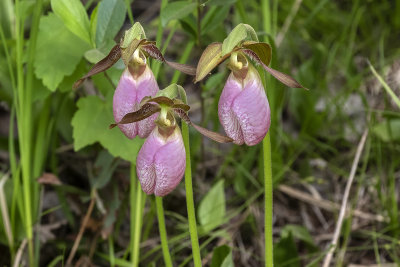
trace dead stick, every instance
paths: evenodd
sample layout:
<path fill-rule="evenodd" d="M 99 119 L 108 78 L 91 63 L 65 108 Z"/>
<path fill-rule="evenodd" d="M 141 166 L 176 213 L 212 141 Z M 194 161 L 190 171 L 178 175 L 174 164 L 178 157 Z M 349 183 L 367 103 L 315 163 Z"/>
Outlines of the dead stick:
<path fill-rule="evenodd" d="M 368 129 L 366 129 L 363 134 L 357 148 L 356 154 L 354 159 L 349 177 L 346 186 L 340 211 L 333 238 L 331 242 L 329 250 L 324 259 L 323 267 L 328 267 L 332 258 L 334 252 L 336 248 L 338 240 L 340 235 L 343 222 L 347 208 L 347 205 L 350 192 L 351 186 L 353 182 L 357 168 L 360 158 L 368 133 Z"/>
<path fill-rule="evenodd" d="M 81 226 L 77 237 L 72 248 L 67 261 L 66 266 L 70 266 L 71 264 L 78 247 L 81 240 L 87 224 L 88 222 L 94 207 L 96 195 L 95 192 L 92 196 L 89 206 L 88 210 L 85 216 Z"/>

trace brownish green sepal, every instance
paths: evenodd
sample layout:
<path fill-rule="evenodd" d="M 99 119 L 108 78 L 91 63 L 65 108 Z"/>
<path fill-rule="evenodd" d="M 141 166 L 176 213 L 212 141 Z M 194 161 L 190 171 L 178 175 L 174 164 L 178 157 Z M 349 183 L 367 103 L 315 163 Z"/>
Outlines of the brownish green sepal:
<path fill-rule="evenodd" d="M 195 76 L 194 75 L 196 74 L 196 70 L 194 67 L 187 65 L 169 61 L 165 59 L 161 52 L 157 47 L 154 42 L 147 42 L 142 45 L 141 44 L 141 49 L 149 56 L 164 63 L 173 68 L 186 74 Z"/>
<path fill-rule="evenodd" d="M 268 72 L 274 77 L 282 83 L 287 86 L 293 88 L 302 88 L 308 90 L 308 89 L 303 86 L 293 78 L 290 76 L 269 67 L 265 64 L 264 63 L 255 52 L 249 49 L 242 49 L 242 52 L 246 54 L 247 56 L 258 64 L 259 64 Z"/>
<path fill-rule="evenodd" d="M 75 82 L 73 86 L 73 88 L 77 88 L 78 87 L 83 83 L 85 79 L 101 72 L 105 71 L 111 67 L 118 61 L 121 56 L 121 52 L 120 45 L 118 44 L 113 47 L 108 55 L 103 59 L 94 65 L 87 74 L 80 79 Z"/>
<path fill-rule="evenodd" d="M 193 126 L 196 130 L 205 136 L 217 142 L 222 143 L 229 143 L 233 141 L 234 140 L 229 137 L 216 132 L 211 131 L 196 124 L 192 122 L 191 121 L 185 110 L 184 110 L 180 108 L 173 108 L 175 114 L 176 114 L 184 121 L 189 125 Z"/>
<path fill-rule="evenodd" d="M 147 118 L 161 110 L 159 106 L 151 103 L 145 103 L 139 110 L 134 112 L 128 113 L 118 122 L 114 124 L 112 124 L 108 127 L 111 129 L 115 127 L 120 124 L 127 124 L 140 121 Z"/>
<path fill-rule="evenodd" d="M 241 47 L 244 49 L 248 49 L 254 52 L 260 59 L 264 64 L 268 66 L 271 60 L 272 54 L 272 50 L 270 45 L 266 43 L 260 42 L 248 41 L 246 41 L 242 43 Z"/>
<path fill-rule="evenodd" d="M 184 110 L 186 112 L 190 110 L 190 106 L 182 102 L 182 100 L 178 99 L 170 99 L 169 97 L 165 96 L 158 96 L 156 97 L 145 97 L 142 101 L 140 105 L 143 106 L 144 104 L 152 102 L 152 103 L 156 103 L 159 105 L 163 105 L 174 109 L 177 108 Z"/>
<path fill-rule="evenodd" d="M 200 81 L 205 77 L 216 67 L 220 64 L 227 58 L 229 57 L 230 53 L 223 56 L 222 55 L 222 43 L 220 43 L 216 42 L 209 45 L 207 47 L 203 52 L 201 56 L 197 66 L 196 71 L 195 83 L 199 82 Z"/>
<path fill-rule="evenodd" d="M 131 60 L 134 53 L 138 48 L 140 45 L 146 42 L 146 39 L 138 40 L 140 39 L 135 39 L 131 41 L 131 42 L 126 48 L 122 48 L 122 45 L 121 48 L 121 56 L 124 62 L 125 66 L 128 66 Z"/>

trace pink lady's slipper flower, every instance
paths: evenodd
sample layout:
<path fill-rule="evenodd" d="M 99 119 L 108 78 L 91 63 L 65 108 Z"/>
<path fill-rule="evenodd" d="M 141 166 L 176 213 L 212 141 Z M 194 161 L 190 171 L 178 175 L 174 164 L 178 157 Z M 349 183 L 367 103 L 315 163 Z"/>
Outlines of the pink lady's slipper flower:
<path fill-rule="evenodd" d="M 115 121 L 119 121 L 128 113 L 136 111 L 140 108 L 140 101 L 146 96 L 155 96 L 159 89 L 158 85 L 152 72 L 143 59 L 138 57 L 139 50 L 137 50 L 138 53 L 135 52 L 133 61 L 136 57 L 137 62 L 133 62 L 133 64 L 126 68 L 121 77 L 113 98 L 113 112 Z M 117 125 L 127 137 L 131 139 L 137 136 L 137 135 L 142 138 L 146 138 L 151 132 L 155 126 L 154 122 L 157 117 L 157 113 L 141 121 L 125 124 Z"/>
<path fill-rule="evenodd" d="M 262 141 L 269 129 L 270 125 L 270 109 L 267 97 L 259 75 L 257 71 L 252 65 L 249 65 L 239 71 L 231 67 L 233 70 L 228 79 L 223 89 L 218 106 L 218 111 L 219 119 L 227 135 L 234 140 L 233 142 L 239 145 L 245 144 L 250 146 L 255 145 Z M 242 66 L 241 62 L 237 62 Z"/>
<path fill-rule="evenodd" d="M 180 182 L 182 180 L 186 164 L 185 150 L 181 133 L 179 127 L 175 127 L 172 131 L 172 133 L 164 133 L 164 130 L 158 125 L 147 138 L 137 156 L 137 172 L 143 191 L 147 194 L 154 194 L 157 196 L 164 196 L 170 193 Z"/>

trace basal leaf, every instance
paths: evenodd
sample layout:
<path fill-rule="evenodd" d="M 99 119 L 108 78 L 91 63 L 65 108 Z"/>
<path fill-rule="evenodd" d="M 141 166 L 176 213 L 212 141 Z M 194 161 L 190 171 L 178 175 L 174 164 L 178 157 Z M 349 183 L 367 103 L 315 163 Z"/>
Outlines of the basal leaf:
<path fill-rule="evenodd" d="M 219 226 L 224 222 L 226 209 L 225 205 L 224 182 L 224 180 L 221 180 L 215 184 L 202 199 L 199 206 L 198 213 L 199 222 L 203 227 L 204 231 L 207 232 L 214 228 Z"/>
<path fill-rule="evenodd" d="M 114 120 L 112 112 L 112 98 L 108 97 L 105 102 L 96 96 L 87 96 L 89 97 L 82 98 L 77 102 L 78 109 L 72 120 L 74 145 L 75 152 L 76 151 L 84 147 L 98 142 L 112 154 L 113 156 L 122 158 L 129 161 L 135 160 L 137 154 L 144 140 L 137 138 L 131 140 L 125 137 L 118 127 L 110 130 L 108 126 Z"/>
<path fill-rule="evenodd" d="M 197 3 L 189 3 L 186 1 L 177 1 L 169 3 L 168 3 L 164 9 L 163 8 L 160 15 L 162 27 L 166 26 L 169 21 L 186 17 L 188 15 L 193 12 L 193 10 L 197 7 Z"/>
<path fill-rule="evenodd" d="M 281 238 L 274 246 L 273 252 L 274 256 L 274 264 L 277 266 L 284 266 L 299 267 L 301 266 L 299 257 L 295 241 L 292 235 L 292 233 L 289 233 L 289 235 Z"/>
<path fill-rule="evenodd" d="M 372 128 L 373 133 L 379 138 L 383 141 L 386 142 L 395 141 L 400 139 L 400 119 L 388 119 L 376 125 Z"/>
<path fill-rule="evenodd" d="M 89 20 L 84 7 L 81 2 L 82 1 L 76 0 L 51 0 L 51 6 L 56 15 L 61 18 L 65 26 L 73 33 L 89 44 L 91 44 L 90 29 L 90 25 Z"/>
<path fill-rule="evenodd" d="M 126 13 L 126 6 L 122 0 L 104 0 L 100 2 L 98 10 L 97 28 L 96 33 L 96 46 L 100 47 L 103 42 L 107 39 L 113 39 L 118 32 L 122 26 L 125 19 Z"/>
<path fill-rule="evenodd" d="M 34 67 L 36 76 L 42 80 L 44 85 L 52 91 L 54 91 L 63 79 L 64 77 L 72 74 L 83 55 L 85 51 L 89 49 L 89 45 L 70 32 L 64 25 L 61 19 L 52 13 L 47 16 L 42 17 L 40 22 Z"/>
<path fill-rule="evenodd" d="M 223 245 L 214 249 L 211 263 L 211 267 L 233 267 L 234 265 L 232 256 L 232 252 L 231 248 L 225 245 Z"/>

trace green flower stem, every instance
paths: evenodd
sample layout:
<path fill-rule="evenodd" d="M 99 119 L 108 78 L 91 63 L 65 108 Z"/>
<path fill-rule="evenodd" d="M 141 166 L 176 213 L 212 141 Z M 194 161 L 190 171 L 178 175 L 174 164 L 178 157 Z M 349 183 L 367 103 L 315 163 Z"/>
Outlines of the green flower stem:
<path fill-rule="evenodd" d="M 271 151 L 270 132 L 268 132 L 262 143 L 263 147 L 264 174 L 265 208 L 265 224 L 264 228 L 265 234 L 265 267 L 273 267 L 273 205 L 273 187 L 272 170 Z"/>
<path fill-rule="evenodd" d="M 131 216 L 130 220 L 131 224 L 130 226 L 131 232 L 131 258 L 132 266 L 138 266 L 139 262 L 139 249 L 141 232 L 142 218 L 141 214 L 142 208 L 142 192 L 139 180 L 137 179 L 136 172 L 136 167 L 133 162 L 131 165 L 131 182 L 130 180 L 131 186 L 130 190 L 131 206 Z"/>
<path fill-rule="evenodd" d="M 163 206 L 162 197 L 157 197 L 156 195 L 155 200 L 156 200 L 157 216 L 158 220 L 161 243 L 163 253 L 164 261 L 166 267 L 172 267 L 172 261 L 169 250 L 168 243 L 166 228 L 165 223 Z"/>
<path fill-rule="evenodd" d="M 265 250 L 265 267 L 273 267 L 273 184 L 272 171 L 271 148 L 271 144 L 270 137 L 271 127 L 266 136 L 263 140 L 263 148 L 262 152 L 263 154 L 264 189 L 265 207 L 264 216 Z M 262 12 L 263 18 L 263 29 L 268 35 L 263 39 L 266 41 L 273 38 L 273 23 L 271 15 L 270 4 L 270 0 L 262 0 L 261 5 Z M 267 84 L 265 77 L 265 72 L 263 72 L 263 75 L 261 75 L 264 87 L 265 89 Z M 273 9 L 274 15 L 274 19 L 276 19 L 277 14 L 275 13 L 277 2 Z"/>
<path fill-rule="evenodd" d="M 189 128 L 186 123 L 182 123 L 182 135 L 185 148 L 186 156 L 185 181 L 186 198 L 188 215 L 189 226 L 189 230 L 191 239 L 193 260 L 194 260 L 194 266 L 197 267 L 202 266 L 201 259 L 197 229 L 196 217 L 195 212 L 193 193 L 192 179 L 191 164 L 190 152 L 189 135 Z M 186 93 L 181 86 L 179 94 L 183 102 L 187 105 L 187 100 Z"/>
<path fill-rule="evenodd" d="M 189 135 L 189 131 L 187 123 L 182 123 L 182 133 L 186 154 L 185 182 L 186 195 L 187 209 L 188 213 L 189 229 L 191 238 L 193 259 L 194 259 L 194 266 L 197 267 L 202 266 L 198 237 L 194 203 L 193 194 L 192 182 L 191 163 L 190 154 Z"/>
<path fill-rule="evenodd" d="M 16 0 L 15 4 L 16 16 L 15 28 L 16 34 L 15 33 L 16 41 L 16 58 L 17 80 L 17 89 L 16 100 L 18 103 L 19 110 L 17 110 L 17 120 L 19 132 L 20 150 L 21 157 L 22 175 L 23 196 L 24 200 L 25 230 L 28 243 L 29 261 L 29 266 L 34 266 L 35 263 L 34 258 L 34 251 L 32 239 L 33 237 L 32 221 L 31 206 L 31 188 L 30 184 L 31 182 L 30 153 L 30 130 L 25 123 L 25 119 L 24 116 L 29 114 L 31 110 L 27 110 L 30 105 L 24 105 L 26 100 L 24 86 L 24 73 L 23 60 L 24 34 L 23 36 L 24 21 L 20 12 L 21 9 L 19 0 Z"/>
<path fill-rule="evenodd" d="M 197 229 L 196 217 L 195 212 L 193 193 L 192 179 L 191 164 L 190 152 L 189 137 L 189 128 L 186 123 L 182 123 L 182 135 L 185 148 L 186 156 L 185 181 L 186 198 L 188 215 L 189 226 L 189 230 L 191 239 L 192 249 L 192 253 L 194 261 L 194 266 L 197 267 L 202 266 L 201 259 Z M 183 102 L 187 105 L 187 100 L 186 93 L 182 87 L 178 87 L 179 92 L 178 93 Z"/>
<path fill-rule="evenodd" d="M 140 183 L 137 177 L 136 170 L 136 166 L 135 162 L 131 162 L 130 181 L 130 218 L 130 230 L 131 234 L 130 241 L 130 248 L 131 262 L 134 267 L 139 265 L 140 238 L 141 236 L 142 220 L 143 208 L 145 204 L 145 196 L 146 195 L 142 196 L 142 191 Z M 132 25 L 134 21 L 130 5 L 132 1 L 128 0 L 124 0 L 128 11 L 128 16 Z"/>
<path fill-rule="evenodd" d="M 113 267 L 115 266 L 115 261 L 114 250 L 113 237 L 113 233 L 111 233 L 108 238 L 109 253 L 110 261 L 110 266 Z"/>

